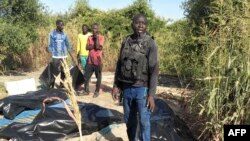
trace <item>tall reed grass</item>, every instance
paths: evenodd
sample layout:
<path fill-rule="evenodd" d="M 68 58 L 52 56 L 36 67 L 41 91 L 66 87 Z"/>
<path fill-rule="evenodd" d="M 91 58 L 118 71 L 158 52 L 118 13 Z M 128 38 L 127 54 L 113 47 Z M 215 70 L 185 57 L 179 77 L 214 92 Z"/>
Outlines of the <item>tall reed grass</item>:
<path fill-rule="evenodd" d="M 223 140 L 223 125 L 228 124 L 250 124 L 250 81 L 250 41 L 249 34 L 250 20 L 243 17 L 250 16 L 249 9 L 250 2 L 244 0 L 240 2 L 236 3 L 230 0 L 228 1 L 213 1 L 212 5 L 213 13 L 210 17 L 210 23 L 213 23 L 213 30 L 208 27 L 212 25 L 205 25 L 203 29 L 204 32 L 202 38 L 205 39 L 204 46 L 205 49 L 203 53 L 204 67 L 203 65 L 204 78 L 200 84 L 202 84 L 196 95 L 192 100 L 193 108 L 198 106 L 200 116 L 204 117 L 207 121 L 204 126 L 205 127 L 200 137 L 201 138 L 208 138 L 212 140 Z"/>

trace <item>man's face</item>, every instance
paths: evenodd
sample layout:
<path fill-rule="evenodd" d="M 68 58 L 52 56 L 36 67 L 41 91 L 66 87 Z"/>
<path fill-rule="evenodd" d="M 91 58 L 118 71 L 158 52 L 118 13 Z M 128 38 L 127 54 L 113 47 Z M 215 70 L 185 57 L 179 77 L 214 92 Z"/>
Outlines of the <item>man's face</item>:
<path fill-rule="evenodd" d="M 88 28 L 85 26 L 82 27 L 82 31 L 85 35 L 88 31 Z"/>
<path fill-rule="evenodd" d="M 139 17 L 133 21 L 132 26 L 133 29 L 136 34 L 139 34 L 147 32 L 146 31 L 146 22 L 144 17 Z"/>
<path fill-rule="evenodd" d="M 99 27 L 97 25 L 93 25 L 92 30 L 93 30 L 93 34 L 96 35 L 99 33 Z"/>
<path fill-rule="evenodd" d="M 63 22 L 59 22 L 57 25 L 57 28 L 59 31 L 63 31 L 64 26 Z"/>

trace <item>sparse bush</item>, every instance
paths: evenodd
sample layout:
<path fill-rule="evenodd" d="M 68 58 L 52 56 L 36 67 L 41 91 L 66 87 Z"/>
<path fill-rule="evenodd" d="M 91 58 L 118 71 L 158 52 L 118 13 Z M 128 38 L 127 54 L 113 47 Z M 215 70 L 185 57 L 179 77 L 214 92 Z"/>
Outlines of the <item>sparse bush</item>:
<path fill-rule="evenodd" d="M 20 28 L 18 25 L 14 25 L 6 23 L 0 23 L 0 42 L 1 50 L 0 48 L 1 60 L 1 68 L 7 67 L 7 69 L 13 69 L 19 67 L 20 67 L 21 62 L 20 57 L 21 53 L 22 53 L 27 50 L 28 46 L 29 48 L 29 43 L 31 43 L 31 41 L 28 37 L 27 39 L 27 31 L 26 33 L 25 29 Z"/>

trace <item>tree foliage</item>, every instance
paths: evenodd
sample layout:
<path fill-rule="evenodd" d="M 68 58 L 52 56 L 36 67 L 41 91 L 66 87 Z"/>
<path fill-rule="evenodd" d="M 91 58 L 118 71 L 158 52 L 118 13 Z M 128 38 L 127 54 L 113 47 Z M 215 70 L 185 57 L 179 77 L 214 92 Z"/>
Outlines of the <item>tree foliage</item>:
<path fill-rule="evenodd" d="M 36 31 L 39 26 L 44 24 L 45 19 L 44 18 L 42 9 L 42 5 L 39 4 L 38 0 L 0 0 L 0 19 L 1 17 L 0 24 L 0 45 L 2 48 L 0 52 L 1 56 L 0 60 L 1 64 L 0 68 L 14 69 L 22 64 L 20 56 L 23 53 L 29 48 L 30 44 L 34 42 L 38 39 L 38 35 Z M 12 64 L 11 66 L 7 64 Z"/>
<path fill-rule="evenodd" d="M 33 44 L 32 50 L 33 54 L 38 54 L 32 57 L 40 58 L 44 56 L 47 44 L 47 36 L 51 29 L 55 27 L 55 19 L 62 19 L 66 23 L 65 31 L 69 36 L 73 50 L 75 48 L 77 35 L 81 32 L 81 25 L 84 23 L 90 26 L 96 22 L 101 25 L 101 32 L 106 38 L 105 52 L 111 55 L 106 55 L 106 60 L 110 63 L 105 65 L 114 69 L 117 56 L 122 40 L 128 35 L 132 33 L 131 24 L 131 20 L 133 16 L 139 13 L 144 13 L 148 17 L 149 23 L 148 30 L 156 38 L 157 42 L 161 42 L 159 48 L 166 49 L 164 46 L 166 45 L 164 39 L 168 33 L 165 32 L 167 27 L 167 21 L 156 16 L 149 4 L 147 0 L 137 0 L 132 4 L 122 9 L 103 11 L 90 7 L 87 0 L 77 0 L 72 8 L 66 14 L 50 15 L 45 15 L 47 14 L 42 5 L 36 0 L 25 1 L 23 0 L 0 0 L 0 15 L 3 27 L 9 26 L 9 28 L 1 28 L 1 32 L 7 32 L 11 34 L 14 32 L 18 32 L 15 36 L 4 34 L 1 38 L 2 42 L 0 43 L 5 49 L 1 51 L 1 67 L 8 65 L 2 63 L 10 61 L 2 61 L 7 58 L 7 54 L 10 53 L 14 54 L 16 59 L 20 60 L 20 55 L 22 52 L 26 52 L 30 45 Z M 171 65 L 165 61 L 161 61 L 165 63 L 164 68 L 166 71 Z M 10 40 L 13 38 L 18 38 L 19 34 L 22 38 Z M 8 30 L 11 28 L 16 29 L 12 32 Z M 38 59 L 34 58 L 33 60 L 48 60 L 46 59 Z M 20 62 L 20 61 L 11 60 L 14 62 Z M 46 26 L 46 28 L 43 27 L 39 28 L 40 26 Z M 39 62 L 35 65 L 39 66 Z M 39 41 L 38 44 L 34 42 Z M 49 22 L 51 24 L 45 24 Z M 42 29 L 46 30 L 48 31 L 43 31 Z M 160 37 L 156 37 L 160 34 Z M 40 37 L 38 39 L 38 33 Z M 36 48 L 38 47 L 44 47 L 42 48 Z M 40 53 L 43 56 L 39 56 Z M 37 31 L 39 29 L 39 34 Z M 40 52 L 39 54 L 35 52 Z M 21 60 L 22 62 L 26 60 Z"/>
<path fill-rule="evenodd" d="M 8 21 L 8 22 L 13 23 L 21 23 L 26 24 L 24 23 L 35 24 L 40 24 L 38 23 L 42 21 L 41 15 L 42 16 L 41 6 L 38 1 L 39 0 L 1 0 L 0 3 L 1 10 L 0 11 L 0 16 Z"/>
<path fill-rule="evenodd" d="M 88 1 L 84 0 L 77 0 L 75 4 L 72 8 L 68 13 L 68 18 L 69 16 L 68 22 L 66 27 L 66 31 L 75 34 L 73 35 L 69 34 L 72 42 L 72 46 L 74 47 L 76 43 L 75 42 L 76 35 L 81 32 L 81 25 L 84 23 L 90 26 L 96 22 L 101 25 L 101 33 L 106 37 L 106 42 L 104 50 L 104 54 L 106 58 L 104 60 L 104 68 L 111 67 L 108 70 L 114 69 L 117 56 L 122 41 L 125 37 L 133 32 L 131 28 L 131 24 L 133 16 L 137 14 L 141 13 L 145 14 L 148 19 L 148 31 L 153 35 L 157 35 L 155 34 L 161 33 L 162 37 L 156 37 L 156 40 L 166 42 L 161 38 L 168 33 L 165 33 L 166 29 L 167 21 L 156 16 L 154 12 L 150 6 L 148 0 L 136 0 L 130 5 L 124 8 L 120 9 L 115 9 L 107 11 L 103 11 L 93 8 L 89 6 Z M 110 52 L 112 54 L 105 55 Z M 159 47 L 163 49 L 163 46 Z M 161 44 L 164 45 L 166 44 Z"/>

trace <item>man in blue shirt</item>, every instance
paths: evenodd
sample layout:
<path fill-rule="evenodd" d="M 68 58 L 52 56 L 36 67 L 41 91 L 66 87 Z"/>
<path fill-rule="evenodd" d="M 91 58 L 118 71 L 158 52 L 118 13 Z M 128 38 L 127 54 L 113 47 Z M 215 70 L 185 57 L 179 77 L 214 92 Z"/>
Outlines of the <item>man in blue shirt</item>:
<path fill-rule="evenodd" d="M 71 53 L 71 49 L 67 35 L 63 32 L 63 30 L 64 24 L 62 20 L 57 20 L 56 23 L 56 29 L 50 32 L 48 51 L 52 54 L 52 65 L 53 71 L 52 73 L 57 76 L 60 72 L 61 74 L 61 79 L 64 80 L 65 78 L 65 74 L 62 67 L 60 61 L 61 63 L 62 59 L 66 59 L 68 54 L 69 53 L 72 58 L 73 61 L 75 61 Z M 52 87 L 54 87 L 55 82 L 55 78 L 53 83 L 52 81 Z M 62 87 L 62 83 L 60 83 L 61 88 Z"/>

